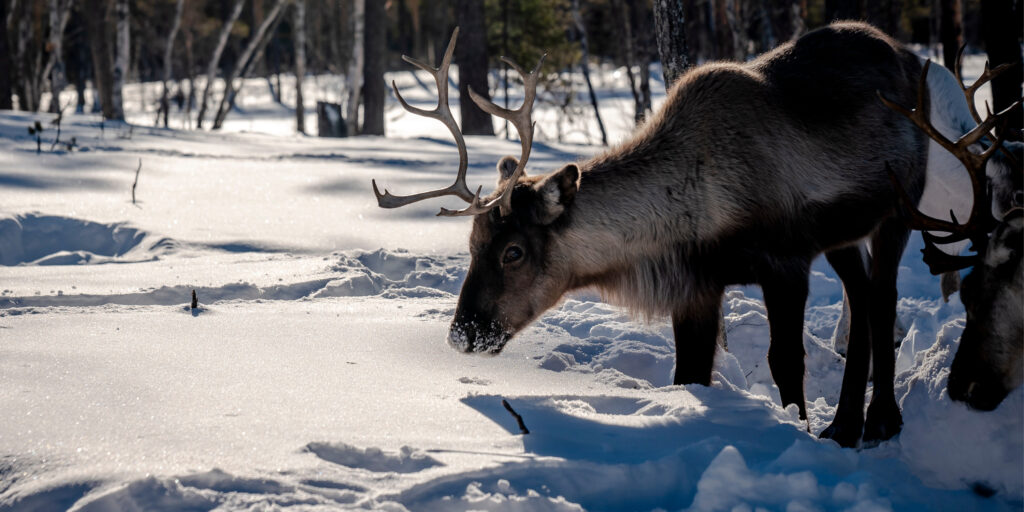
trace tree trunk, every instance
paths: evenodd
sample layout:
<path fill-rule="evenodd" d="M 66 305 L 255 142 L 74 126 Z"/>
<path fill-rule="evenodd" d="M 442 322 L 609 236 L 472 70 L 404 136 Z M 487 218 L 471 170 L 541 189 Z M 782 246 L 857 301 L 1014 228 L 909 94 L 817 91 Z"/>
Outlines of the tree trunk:
<path fill-rule="evenodd" d="M 112 51 L 109 45 L 107 15 L 107 9 L 110 3 L 106 0 L 84 0 L 84 7 L 82 11 L 85 18 L 93 66 L 93 80 L 98 96 L 104 119 L 115 119 L 112 95 L 113 73 Z"/>
<path fill-rule="evenodd" d="M 477 0 L 458 0 L 456 7 L 457 23 L 460 29 L 454 58 L 459 72 L 459 90 L 462 132 L 467 135 L 495 135 L 491 115 L 483 111 L 470 99 L 469 90 L 471 88 L 484 99 L 490 100 L 488 80 L 488 65 L 486 35 L 487 30 L 484 15 L 484 2 Z"/>
<path fill-rule="evenodd" d="M 305 134 L 305 124 L 302 88 L 306 65 L 305 58 L 306 30 L 305 32 L 305 0 L 295 0 L 294 22 L 295 26 L 294 31 L 295 31 L 294 40 L 296 88 L 296 105 L 295 110 L 296 114 L 297 132 Z"/>
<path fill-rule="evenodd" d="M 42 76 L 49 76 L 51 87 L 51 100 L 49 112 L 59 113 L 60 93 L 67 83 L 65 65 L 63 57 L 63 35 L 70 16 L 72 0 L 49 0 L 49 24 L 50 32 L 47 45 L 49 55 Z"/>
<path fill-rule="evenodd" d="M 346 118 L 348 135 L 353 136 L 357 135 L 359 127 L 358 116 L 363 74 L 364 60 L 364 34 L 365 6 L 364 0 L 352 0 L 351 18 L 352 30 L 352 46 L 348 69 L 346 76 L 346 88 L 348 93 Z"/>
<path fill-rule="evenodd" d="M 956 60 L 957 54 L 962 43 L 962 4 L 961 0 L 941 0 L 940 13 L 940 40 L 943 46 L 943 60 L 944 66 L 955 73 L 959 71 L 956 68 Z"/>
<path fill-rule="evenodd" d="M 211 57 L 207 67 L 206 80 L 200 100 L 199 110 L 196 127 L 201 129 L 203 124 L 209 102 L 209 95 L 223 53 L 232 29 L 242 10 L 245 0 L 235 0 L 234 5 L 218 36 L 218 42 Z"/>
<path fill-rule="evenodd" d="M 690 65 L 687 53 L 684 8 L 682 0 L 654 0 L 654 10 L 655 32 L 665 80 L 666 89 L 670 88 L 673 83 L 685 72 Z"/>
<path fill-rule="evenodd" d="M 221 128 L 228 112 L 233 104 L 237 92 L 234 83 L 237 78 L 244 77 L 245 72 L 252 66 L 255 60 L 254 56 L 258 50 L 266 47 L 268 33 L 269 35 L 272 24 L 275 28 L 283 13 L 283 9 L 290 0 L 278 0 L 274 7 L 261 24 L 253 35 L 237 61 L 229 76 L 225 80 L 225 91 L 218 108 L 212 129 L 216 130 Z"/>
<path fill-rule="evenodd" d="M 10 53 L 8 49 L 7 14 L 8 1 L 0 0 L 0 109 L 7 110 L 13 109 L 12 92 L 12 86 L 11 81 L 13 68 Z"/>
<path fill-rule="evenodd" d="M 385 82 L 384 77 L 386 54 L 386 15 L 384 2 L 379 0 L 370 0 L 365 3 L 364 66 L 363 94 L 364 98 L 364 119 L 361 134 L 368 135 L 384 135 Z"/>
<path fill-rule="evenodd" d="M 168 82 L 171 78 L 172 64 L 172 56 L 174 41 L 180 28 L 183 12 L 184 4 L 184 0 L 177 0 L 175 14 L 171 29 L 166 41 L 163 58 L 162 90 L 158 115 L 158 123 L 159 121 L 159 114 L 162 113 L 163 119 L 163 127 L 168 128 L 169 103 L 168 96 Z"/>
<path fill-rule="evenodd" d="M 129 0 L 115 0 L 116 30 L 116 42 L 113 81 L 111 91 L 113 119 L 124 120 L 123 95 L 123 87 L 129 71 L 130 53 L 130 19 Z"/>
<path fill-rule="evenodd" d="M 187 78 L 189 86 L 189 92 L 185 101 L 185 127 L 191 130 L 191 114 L 195 101 L 195 83 L 194 68 L 193 45 L 193 34 L 191 28 L 186 28 L 184 36 L 185 50 L 185 65 Z M 190 25 L 186 23 L 186 27 Z"/>
<path fill-rule="evenodd" d="M 14 61 L 17 93 L 19 100 L 19 106 L 20 110 L 32 111 L 36 109 L 34 102 L 33 72 L 29 64 L 28 49 L 32 36 L 32 28 L 30 8 L 23 2 L 20 6 L 20 12 L 18 4 L 13 6 L 13 19 L 16 31 L 14 42 Z"/>
<path fill-rule="evenodd" d="M 1024 24 L 1022 17 L 1024 7 L 1021 0 L 981 0 L 982 31 L 989 60 L 992 68 L 1004 63 L 1017 63 L 992 81 L 993 111 L 999 112 L 1005 109 L 1021 97 L 1024 78 L 1024 63 L 1021 56 L 1021 42 Z M 1007 139 L 1021 141 L 1021 130 L 1024 123 L 1024 107 L 1018 106 L 1010 116 L 1005 130 Z"/>
<path fill-rule="evenodd" d="M 829 22 L 837 20 L 850 20 L 860 18 L 860 10 L 858 0 L 825 0 L 825 21 Z"/>
<path fill-rule="evenodd" d="M 643 109 L 643 121 L 652 111 L 652 104 L 650 86 L 650 65 L 656 50 L 656 46 L 652 29 L 653 15 L 646 0 L 628 0 L 631 4 L 631 13 L 635 36 L 635 54 L 638 60 L 640 85 L 640 96 Z"/>
<path fill-rule="evenodd" d="M 802 0 L 770 0 L 769 3 L 771 11 L 770 14 L 773 31 L 778 43 L 789 41 L 799 37 L 807 29 L 804 22 L 805 12 L 805 2 Z"/>
<path fill-rule="evenodd" d="M 643 105 L 633 67 L 636 58 L 635 43 L 633 36 L 631 10 L 624 0 L 613 0 L 611 4 L 612 12 L 612 17 L 620 16 L 619 35 L 623 43 L 621 47 L 621 57 L 626 70 L 631 93 L 634 100 L 634 122 L 638 125 L 642 122 L 645 115 Z"/>
<path fill-rule="evenodd" d="M 585 28 L 579 9 L 579 0 L 572 0 L 572 15 L 575 27 L 582 51 L 581 62 L 581 68 L 588 90 L 591 103 L 595 113 L 595 117 L 600 131 L 603 145 L 608 146 L 607 134 L 600 115 L 597 97 L 593 88 L 589 70 L 589 50 L 587 36 Z"/>

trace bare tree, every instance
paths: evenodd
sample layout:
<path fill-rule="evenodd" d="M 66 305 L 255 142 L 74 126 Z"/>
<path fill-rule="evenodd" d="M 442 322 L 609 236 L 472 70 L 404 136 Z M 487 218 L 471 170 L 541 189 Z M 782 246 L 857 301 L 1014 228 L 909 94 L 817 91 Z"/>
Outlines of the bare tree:
<path fill-rule="evenodd" d="M 234 25 L 241 13 L 245 0 L 235 0 L 233 7 L 219 34 L 217 44 L 207 66 L 206 80 L 201 97 L 196 127 L 202 128 L 203 121 L 208 107 L 209 95 L 213 81 L 216 77 L 216 72 L 224 50 L 227 44 L 228 38 Z"/>
<path fill-rule="evenodd" d="M 358 116 L 363 74 L 364 58 L 364 36 L 365 0 L 351 0 L 352 4 L 351 18 L 352 30 L 352 45 L 351 56 L 346 76 L 346 88 L 348 93 L 347 108 L 347 127 L 349 137 L 357 134 L 359 129 Z"/>
<path fill-rule="evenodd" d="M 484 2 L 477 0 L 457 0 L 456 5 L 456 13 L 457 23 L 460 28 L 457 42 L 455 60 L 459 70 L 459 85 L 461 120 L 461 127 L 464 134 L 471 135 L 495 135 L 491 115 L 483 111 L 473 101 L 468 101 L 470 88 L 486 100 L 490 100 L 490 95 L 488 82 L 487 31 L 484 15 Z"/>
<path fill-rule="evenodd" d="M 4 109 L 9 110 L 13 108 L 12 97 L 12 86 L 11 81 L 13 69 L 10 53 L 8 48 L 7 13 L 8 1 L 0 0 L 0 109 Z"/>
<path fill-rule="evenodd" d="M 361 134 L 370 135 L 384 135 L 385 82 L 384 77 L 386 54 L 386 15 L 384 2 L 379 0 L 370 0 L 365 3 L 365 13 L 364 52 L 365 52 L 363 89 L 364 105 L 364 119 Z"/>
<path fill-rule="evenodd" d="M 129 70 L 130 52 L 130 0 L 115 0 L 116 32 L 115 57 L 114 61 L 113 80 L 111 91 L 111 95 L 113 114 L 113 119 L 124 120 L 123 95 L 123 87 Z"/>
<path fill-rule="evenodd" d="M 960 71 L 956 69 L 957 61 L 957 54 L 963 40 L 962 19 L 962 0 L 940 0 L 940 18 L 939 35 L 943 48 L 943 65 L 955 73 Z"/>
<path fill-rule="evenodd" d="M 654 0 L 653 6 L 656 36 L 667 90 L 683 74 L 690 65 L 687 52 L 685 28 L 685 13 L 682 0 Z"/>
<path fill-rule="evenodd" d="M 283 14 L 283 9 L 292 0 L 277 0 L 276 4 L 260 25 L 249 41 L 229 75 L 225 80 L 225 90 L 218 108 L 212 129 L 220 129 L 228 112 L 233 104 L 237 90 L 235 86 L 235 80 L 240 77 L 244 77 L 245 72 L 251 67 L 254 61 L 254 56 L 258 53 L 262 55 L 262 48 L 266 47 L 267 37 L 271 32 L 271 26 L 276 26 Z"/>
<path fill-rule="evenodd" d="M 98 92 L 99 101 L 104 119 L 115 119 L 115 113 L 113 106 L 112 90 L 113 82 L 113 68 L 112 53 L 109 43 L 108 33 L 107 10 L 110 4 L 107 0 L 83 0 L 83 7 L 82 12 L 85 19 L 87 32 L 92 59 L 94 84 Z"/>
<path fill-rule="evenodd" d="M 49 54 L 42 76 L 50 76 L 51 92 L 50 112 L 59 113 L 59 96 L 67 82 L 63 54 L 63 35 L 70 15 L 72 0 L 49 0 L 49 24 L 50 32 L 47 45 Z"/>
<path fill-rule="evenodd" d="M 649 3 L 645 0 L 629 0 L 631 8 L 630 10 L 633 27 L 635 55 L 638 60 L 640 85 L 640 99 L 643 109 L 642 121 L 652 110 L 652 104 L 650 86 L 650 65 L 656 50 L 656 46 L 652 24 L 653 16 Z"/>
<path fill-rule="evenodd" d="M 603 145 L 608 146 L 607 134 L 601 118 L 597 99 L 590 76 L 589 67 L 589 48 L 586 31 L 579 8 L 579 0 L 572 0 L 572 16 L 577 37 L 580 43 L 582 52 L 581 59 L 581 70 L 588 89 L 590 99 L 601 135 Z"/>
<path fill-rule="evenodd" d="M 1013 67 L 992 80 L 993 112 L 999 112 L 1008 107 L 1021 97 L 1024 78 L 1024 63 L 1022 59 L 1020 47 L 1022 37 L 1024 33 L 1023 5 L 1021 0 L 981 0 L 982 31 L 989 60 L 992 67 L 1005 63 L 1017 63 Z M 1021 140 L 1024 123 L 1024 107 L 1019 106 L 1009 115 L 1008 125 L 1004 131 L 1008 139 Z"/>
<path fill-rule="evenodd" d="M 305 17 L 305 0 L 295 0 L 294 22 L 295 26 L 295 39 L 294 39 L 296 87 L 296 114 L 297 132 L 305 134 L 305 129 L 304 110 L 302 88 L 306 65 L 306 56 L 305 52 L 306 40 Z"/>
<path fill-rule="evenodd" d="M 163 127 L 168 127 L 169 102 L 168 97 L 168 82 L 171 78 L 172 58 L 173 47 L 176 36 L 180 28 L 184 9 L 184 0 L 177 0 L 175 14 L 170 32 L 167 38 L 164 50 L 163 61 L 162 90 L 157 120 L 159 125 L 159 120 L 161 113 L 163 118 Z"/>

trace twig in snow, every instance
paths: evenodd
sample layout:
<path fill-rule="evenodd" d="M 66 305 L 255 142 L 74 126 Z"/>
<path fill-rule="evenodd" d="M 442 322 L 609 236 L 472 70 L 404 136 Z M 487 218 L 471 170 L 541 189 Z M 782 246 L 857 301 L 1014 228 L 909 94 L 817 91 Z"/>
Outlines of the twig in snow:
<path fill-rule="evenodd" d="M 196 292 L 193 288 L 191 296 L 191 309 L 195 310 L 196 309 L 198 308 L 198 301 Z"/>
<path fill-rule="evenodd" d="M 41 135 L 43 128 L 40 122 L 37 119 L 32 126 L 28 127 L 28 133 L 35 136 L 37 144 L 37 155 L 41 154 Z"/>
<path fill-rule="evenodd" d="M 54 151 L 55 147 L 59 144 L 60 140 L 61 130 L 61 124 L 64 111 L 67 105 L 65 105 L 60 107 L 56 117 L 50 124 L 56 125 L 56 129 L 57 131 L 56 136 L 51 146 L 50 151 Z"/>
<path fill-rule="evenodd" d="M 521 434 L 525 435 L 530 433 L 524 422 L 522 417 L 517 413 L 505 399 L 502 399 L 502 404 L 507 411 L 515 418 L 517 422 L 521 432 Z"/>
<path fill-rule="evenodd" d="M 135 192 L 137 185 L 138 180 L 142 165 L 142 161 L 140 157 L 138 167 L 135 174 L 135 179 L 131 188 L 132 199 L 132 203 L 136 205 L 136 199 Z M 194 292 L 193 295 L 194 297 Z"/>

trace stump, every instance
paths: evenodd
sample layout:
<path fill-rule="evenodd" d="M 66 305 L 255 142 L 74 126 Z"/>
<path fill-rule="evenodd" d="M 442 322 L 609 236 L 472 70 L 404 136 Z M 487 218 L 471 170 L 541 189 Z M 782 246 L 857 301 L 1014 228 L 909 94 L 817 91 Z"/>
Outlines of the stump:
<path fill-rule="evenodd" d="M 318 137 L 347 137 L 347 129 L 345 121 L 342 116 L 340 104 L 318 101 L 316 109 L 317 113 Z"/>

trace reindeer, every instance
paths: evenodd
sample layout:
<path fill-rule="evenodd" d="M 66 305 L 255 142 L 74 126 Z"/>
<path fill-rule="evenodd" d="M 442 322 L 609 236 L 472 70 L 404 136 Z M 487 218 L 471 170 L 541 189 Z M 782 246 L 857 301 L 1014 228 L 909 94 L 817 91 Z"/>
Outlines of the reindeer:
<path fill-rule="evenodd" d="M 1024 245 L 1024 203 L 1022 159 L 1024 144 L 1004 142 L 1005 129 L 992 130 L 1003 124 L 1009 113 L 1020 106 L 1021 100 L 994 116 L 990 111 L 984 120 L 975 108 L 974 95 L 979 88 L 1010 66 L 1006 64 L 990 70 L 987 63 L 983 74 L 968 88 L 958 73 L 955 78 L 943 68 L 929 78 L 929 63 L 925 63 L 921 81 L 928 80 L 933 102 L 941 90 L 959 89 L 968 100 L 958 109 L 968 113 L 939 120 L 937 127 L 934 105 L 930 115 L 925 115 L 920 91 L 917 109 L 910 110 L 883 97 L 885 104 L 908 118 L 934 141 L 931 146 L 952 156 L 958 164 L 934 166 L 939 170 L 959 173 L 933 176 L 933 164 L 929 161 L 928 182 L 922 203 L 942 204 L 942 193 L 934 189 L 954 191 L 958 188 L 972 191 L 965 202 L 948 197 L 950 221 L 941 220 L 919 206 L 914 208 L 911 196 L 901 191 L 902 202 L 909 209 L 912 228 L 921 230 L 925 241 L 924 259 L 933 275 L 973 268 L 961 284 L 961 300 L 966 310 L 966 325 L 952 365 L 947 387 L 951 398 L 978 410 L 993 410 L 1014 389 L 1024 381 L 1024 265 L 1020 262 Z M 958 255 L 969 240 L 973 254 L 964 256 Z M 965 209 L 969 211 L 964 224 L 958 223 L 956 211 L 962 216 Z M 898 179 L 893 175 L 897 189 L 902 188 Z M 933 149 L 931 160 L 940 160 Z M 961 47 L 957 68 L 963 52 Z"/>
<path fill-rule="evenodd" d="M 498 164 L 497 190 L 482 198 L 465 184 L 466 147 L 447 106 L 447 72 L 455 40 L 454 34 L 439 68 L 405 57 L 406 61 L 433 74 L 438 87 L 439 103 L 431 112 L 409 106 L 394 87 L 397 98 L 408 111 L 440 120 L 449 128 L 459 147 L 460 163 L 454 184 L 442 189 L 401 197 L 373 186 L 380 207 L 394 208 L 432 197 L 455 195 L 470 204 L 462 210 L 441 209 L 439 216 L 474 216 L 470 242 L 471 262 L 448 335 L 448 343 L 462 352 L 498 354 L 511 337 L 573 290 L 590 286 L 641 316 L 671 316 L 676 346 L 675 384 L 710 384 L 724 288 L 731 284 L 759 284 L 763 289 L 770 327 L 769 366 L 784 404 L 797 404 L 801 418 L 806 419 L 802 333 L 810 262 L 823 251 L 845 284 L 853 313 L 848 368 L 835 421 L 821 435 L 852 447 L 860 439 L 886 439 L 898 433 L 903 422 L 893 392 L 894 355 L 892 336 L 895 314 L 897 265 L 909 234 L 883 162 L 890 161 L 913 199 L 920 195 L 925 177 L 926 137 L 909 122 L 877 101 L 876 90 L 900 101 L 912 101 L 921 67 L 917 57 L 877 30 L 863 23 L 837 23 L 807 34 L 748 63 L 712 63 L 690 70 L 672 87 L 664 104 L 629 140 L 599 156 L 541 175 L 525 174 L 533 132 L 531 113 L 540 64 L 530 73 L 504 58 L 523 78 L 526 99 L 517 110 L 505 110 L 471 92 L 472 100 L 483 110 L 512 122 L 522 139 L 521 158 L 505 157 Z M 873 353 L 875 384 L 865 423 L 863 404 L 869 353 Z M 865 239 L 872 247 L 871 269 L 865 270 L 858 244 Z"/>

